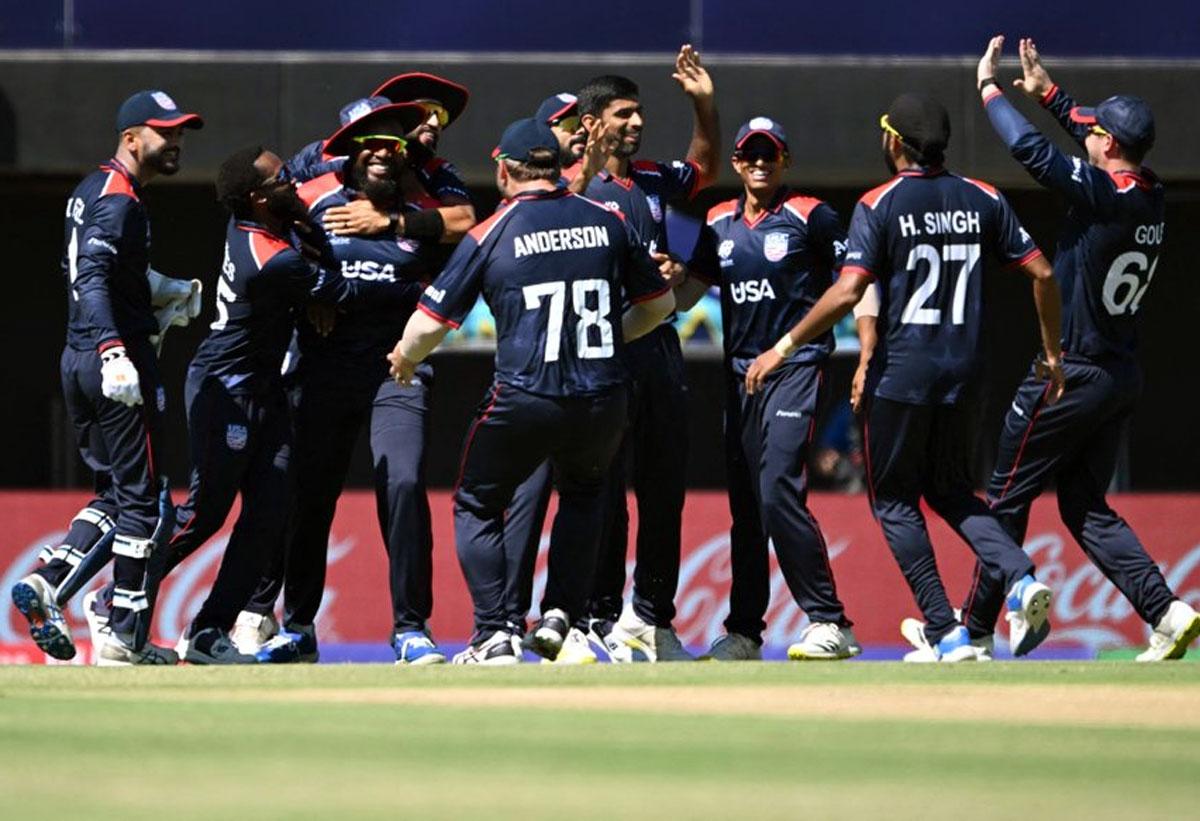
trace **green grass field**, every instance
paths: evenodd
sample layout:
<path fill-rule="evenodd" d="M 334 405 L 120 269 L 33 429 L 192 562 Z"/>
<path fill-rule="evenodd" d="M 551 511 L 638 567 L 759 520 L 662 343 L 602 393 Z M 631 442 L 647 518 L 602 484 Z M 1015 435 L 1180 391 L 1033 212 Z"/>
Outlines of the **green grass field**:
<path fill-rule="evenodd" d="M 219 669 L 190 667 L 124 670 L 65 667 L 0 668 L 0 793 L 10 817 L 71 818 L 555 818 L 1044 818 L 1131 819 L 1200 817 L 1200 665 L 999 663 L 943 668 L 880 663 L 596 666 L 591 668 L 397 669 L 383 665 Z"/>

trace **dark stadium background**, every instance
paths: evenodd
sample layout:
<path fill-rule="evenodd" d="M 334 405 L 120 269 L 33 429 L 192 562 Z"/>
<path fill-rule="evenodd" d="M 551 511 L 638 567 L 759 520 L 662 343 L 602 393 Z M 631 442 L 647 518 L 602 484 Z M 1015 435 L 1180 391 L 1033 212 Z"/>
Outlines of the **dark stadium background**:
<path fill-rule="evenodd" d="M 541 98 L 604 72 L 626 73 L 641 84 L 648 122 L 641 156 L 668 159 L 683 154 L 691 130 L 689 105 L 669 76 L 673 53 L 681 42 L 697 43 L 715 80 L 726 148 L 737 125 L 757 113 L 777 117 L 789 131 L 793 152 L 792 185 L 827 199 L 847 220 L 858 195 L 887 177 L 880 158 L 877 119 L 891 98 L 905 89 L 937 92 L 951 111 L 954 133 L 948 159 L 951 169 L 1000 184 L 1042 249 L 1050 252 L 1065 206 L 1033 184 L 1006 155 L 981 112 L 973 82 L 976 57 L 994 31 L 1016 36 L 1035 36 L 1055 80 L 1084 103 L 1118 92 L 1143 95 L 1157 112 L 1158 143 L 1148 162 L 1168 182 L 1166 247 L 1141 315 L 1145 391 L 1130 435 L 1127 479 L 1133 490 L 1198 490 L 1200 370 L 1191 336 L 1200 303 L 1200 153 L 1194 148 L 1200 120 L 1195 104 L 1200 77 L 1200 13 L 1189 3 L 1161 3 L 1133 27 L 1113 23 L 1128 4 L 1009 2 L 1001 8 L 906 12 L 901 23 L 895 4 L 862 1 L 844 9 L 786 2 L 756 6 L 708 0 L 605 3 L 603 10 L 560 3 L 359 3 L 340 15 L 311 0 L 280 4 L 215 0 L 196 5 L 92 2 L 40 3 L 0 0 L 0 222 L 6 302 L 0 340 L 5 405 L 0 487 L 74 487 L 88 483 L 62 412 L 58 367 L 66 305 L 60 270 L 63 202 L 79 177 L 109 156 L 115 141 L 111 123 L 119 101 L 138 88 L 161 87 L 208 120 L 205 130 L 188 136 L 180 176 L 154 181 L 145 191 L 153 223 L 155 268 L 211 284 L 220 259 L 224 218 L 213 201 L 211 176 L 223 155 L 254 142 L 286 152 L 330 132 L 338 108 L 397 72 L 425 69 L 458 80 L 473 91 L 467 113 L 445 134 L 440 153 L 459 165 L 482 216 L 495 205 L 488 154 L 504 124 L 531 112 Z M 988 270 L 992 355 L 985 374 L 988 398 L 979 463 L 987 465 L 1000 418 L 1036 344 L 1032 307 L 1023 279 Z M 490 354 L 457 352 L 438 355 L 429 476 L 436 486 L 451 483 L 465 426 L 490 377 Z M 700 488 L 722 486 L 720 360 L 710 355 L 689 359 L 691 453 L 689 483 Z M 211 319 L 210 291 L 202 320 L 168 338 L 163 360 L 175 447 L 168 472 L 182 482 L 188 467 L 181 391 L 186 364 Z M 829 396 L 843 402 L 854 361 L 834 360 Z M 717 188 L 698 197 L 694 213 L 735 192 L 728 169 Z M 369 459 L 363 442 L 352 469 L 351 484 L 370 485 Z M 1024 100 L 1018 104 L 1049 134 L 1058 127 Z"/>

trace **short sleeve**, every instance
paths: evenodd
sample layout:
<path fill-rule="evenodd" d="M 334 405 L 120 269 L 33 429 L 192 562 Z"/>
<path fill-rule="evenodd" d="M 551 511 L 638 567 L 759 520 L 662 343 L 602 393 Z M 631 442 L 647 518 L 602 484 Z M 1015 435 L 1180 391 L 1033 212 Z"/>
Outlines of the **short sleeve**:
<path fill-rule="evenodd" d="M 418 303 L 418 309 L 447 325 L 457 329 L 474 306 L 482 290 L 487 254 L 484 248 L 469 234 L 460 242 L 441 273 L 424 291 Z"/>
<path fill-rule="evenodd" d="M 855 273 L 875 279 L 880 272 L 884 248 L 878 218 L 875 212 L 862 202 L 857 204 L 850 223 L 847 240 L 847 246 L 841 273 Z"/>
<path fill-rule="evenodd" d="M 659 268 L 641 242 L 636 232 L 629 226 L 627 221 L 622 221 L 625 230 L 626 246 L 626 254 L 622 282 L 626 297 L 630 303 L 634 304 L 655 298 L 669 290 L 669 286 L 660 273 Z"/>
<path fill-rule="evenodd" d="M 1003 263 L 1014 265 L 1020 265 L 1042 254 L 1028 233 L 1020 223 L 1013 210 L 1003 195 L 999 195 L 995 208 L 997 215 L 996 254 Z"/>
<path fill-rule="evenodd" d="M 719 284 L 720 278 L 719 260 L 718 256 L 719 238 L 711 226 L 706 225 L 701 228 L 698 239 L 691 258 L 688 263 L 688 268 L 692 274 L 711 285 Z"/>
<path fill-rule="evenodd" d="M 826 203 L 821 203 L 813 209 L 808 218 L 808 229 L 811 248 L 815 256 L 827 264 L 831 270 L 838 270 L 844 263 L 847 247 L 847 234 L 836 211 Z"/>

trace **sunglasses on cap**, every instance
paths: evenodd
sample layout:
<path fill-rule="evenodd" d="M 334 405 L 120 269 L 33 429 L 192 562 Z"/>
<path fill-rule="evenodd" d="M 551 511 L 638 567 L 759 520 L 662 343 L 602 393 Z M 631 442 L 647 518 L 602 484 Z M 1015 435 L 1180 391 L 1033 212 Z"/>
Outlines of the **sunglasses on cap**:
<path fill-rule="evenodd" d="M 384 149 L 399 153 L 404 151 L 407 142 L 404 138 L 391 135 L 364 135 L 353 137 L 352 141 L 367 150 L 374 151 Z"/>
<path fill-rule="evenodd" d="M 427 111 L 426 118 L 431 114 L 436 114 L 439 127 L 444 128 L 448 125 L 450 118 L 449 112 L 441 103 L 431 100 L 420 100 L 415 101 Z"/>
<path fill-rule="evenodd" d="M 904 137 L 890 124 L 888 114 L 884 113 L 880 118 L 879 124 L 886 133 L 894 137 L 901 142 L 904 143 L 905 141 Z"/>
<path fill-rule="evenodd" d="M 1089 134 L 1097 136 L 1110 136 L 1112 134 L 1097 124 L 1092 124 L 1088 130 Z"/>
<path fill-rule="evenodd" d="M 568 132 L 573 133 L 579 130 L 581 123 L 581 118 L 578 114 L 555 119 L 548 122 L 549 125 L 556 127 Z"/>
<path fill-rule="evenodd" d="M 292 177 L 288 170 L 286 165 L 281 165 L 277 173 L 261 181 L 254 189 L 257 191 L 272 189 L 285 186 L 290 186 L 292 183 Z"/>

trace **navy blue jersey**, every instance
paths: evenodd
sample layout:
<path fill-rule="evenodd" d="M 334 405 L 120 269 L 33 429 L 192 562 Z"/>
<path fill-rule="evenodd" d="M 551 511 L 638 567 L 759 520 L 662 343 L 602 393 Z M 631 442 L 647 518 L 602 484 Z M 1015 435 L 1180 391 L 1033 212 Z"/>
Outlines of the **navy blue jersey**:
<path fill-rule="evenodd" d="M 1065 154 L 1023 119 L 999 93 L 986 102 L 991 116 L 994 108 L 1008 108 L 1004 114 L 1017 117 L 1022 127 L 1009 147 L 1014 157 L 1043 185 L 1065 195 L 1071 205 L 1058 242 L 1053 268 L 1062 291 L 1064 307 L 1061 345 L 1065 352 L 1095 358 L 1132 355 L 1137 345 L 1135 317 L 1154 275 L 1164 235 L 1164 190 L 1160 181 L 1147 169 L 1109 173 L 1088 163 L 1086 159 Z M 1069 117 L 1075 102 L 1055 85 L 1042 101 L 1082 147 L 1089 127 Z"/>
<path fill-rule="evenodd" d="M 281 365 L 293 333 L 296 311 L 312 298 L 338 302 L 337 282 L 303 256 L 287 241 L 254 222 L 231 220 L 227 228 L 222 268 L 217 278 L 216 297 L 217 318 L 211 323 L 211 334 L 201 343 L 191 366 L 218 378 L 231 393 L 246 394 L 262 392 L 279 383 Z"/>
<path fill-rule="evenodd" d="M 779 190 L 771 207 L 751 223 L 744 217 L 745 197 L 721 202 L 709 211 L 689 267 L 701 279 L 720 287 L 725 353 L 736 373 L 743 374 L 753 359 L 770 347 L 803 318 L 832 282 L 832 272 L 841 266 L 846 247 L 846 235 L 836 212 L 822 201 L 791 192 L 786 186 Z M 835 347 L 831 330 L 798 349 L 788 362 L 813 362 L 825 360 Z"/>
<path fill-rule="evenodd" d="M 405 200 L 424 208 L 438 208 L 445 198 L 458 197 L 469 201 L 466 185 L 458 175 L 457 169 L 445 159 L 436 156 L 411 168 L 417 186 L 407 186 L 404 192 Z M 291 178 L 303 182 L 311 180 L 328 173 L 342 171 L 347 157 L 327 154 L 324 149 L 325 141 L 319 140 L 305 146 L 285 163 Z"/>
<path fill-rule="evenodd" d="M 335 377 L 384 378 L 388 366 L 385 356 L 399 339 L 425 285 L 431 277 L 428 261 L 419 241 L 396 236 L 392 230 L 378 235 L 341 237 L 325 233 L 322 264 L 334 277 L 341 276 L 354 291 L 353 301 L 345 305 L 332 333 L 327 337 L 319 337 L 308 322 L 298 323 L 300 351 L 304 368 L 318 368 Z M 345 187 L 341 174 L 331 172 L 303 184 L 297 193 L 308 206 L 312 224 L 320 227 L 324 210 L 345 204 L 357 197 L 357 193 Z"/>
<path fill-rule="evenodd" d="M 140 198 L 138 182 L 119 161 L 113 158 L 81 181 L 68 200 L 65 213 L 64 246 L 61 269 L 68 282 L 68 315 L 67 344 L 75 350 L 94 350 L 124 341 L 131 343 L 158 333 L 158 326 L 154 316 L 148 280 L 150 233 L 148 217 Z"/>
<path fill-rule="evenodd" d="M 303 182 L 313 179 L 327 173 L 340 170 L 347 157 L 327 154 L 325 150 L 325 140 L 317 140 L 306 145 L 284 164 L 291 179 Z"/>
<path fill-rule="evenodd" d="M 419 308 L 438 320 L 457 328 L 482 293 L 496 320 L 497 344 L 495 372 L 497 381 L 538 395 L 569 396 L 601 394 L 628 380 L 621 358 L 623 343 L 620 306 L 624 298 L 634 303 L 658 296 L 668 290 L 656 267 L 622 213 L 557 187 L 551 191 L 527 191 L 501 205 L 493 216 L 473 228 L 458 246 L 444 270 L 422 296 Z"/>
<path fill-rule="evenodd" d="M 602 170 L 590 181 L 586 190 L 587 197 L 622 211 L 649 251 L 665 253 L 669 251 L 665 214 L 666 205 L 691 199 L 699 189 L 699 167 L 693 161 L 678 161 L 667 163 L 648 161 L 632 161 L 629 168 L 629 177 L 616 178 L 606 170 Z"/>
<path fill-rule="evenodd" d="M 918 404 L 955 404 L 978 371 L 983 300 L 981 261 L 983 253 L 993 254 L 1006 264 L 1024 264 L 1040 254 L 1001 194 L 988 184 L 935 169 L 909 169 L 860 198 L 851 220 L 843 273 L 856 272 L 880 280 L 880 327 L 877 353 L 873 360 L 883 364 L 875 394 L 895 401 Z"/>

